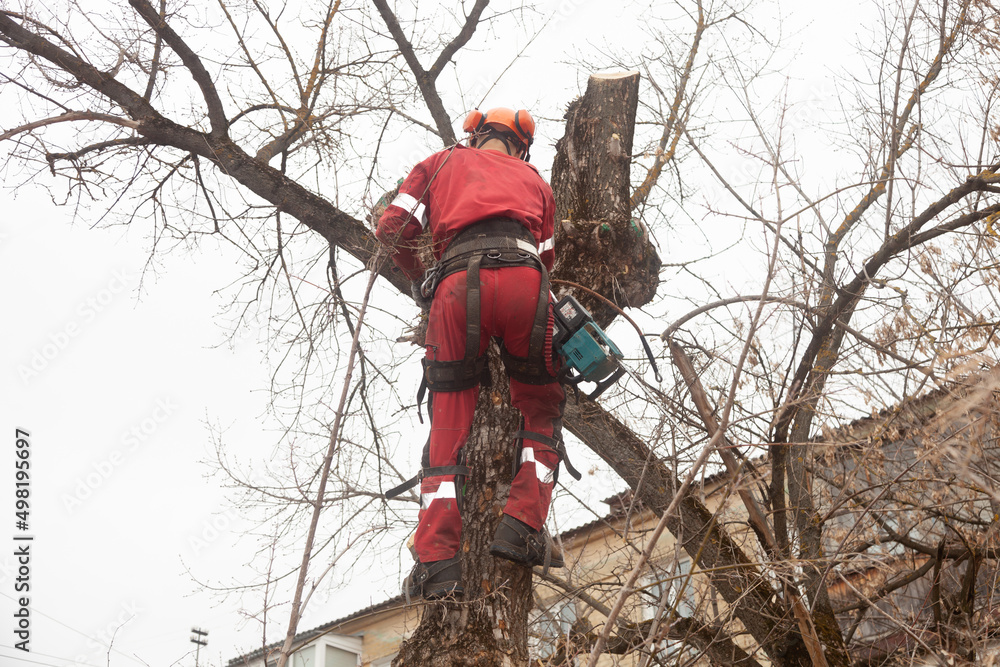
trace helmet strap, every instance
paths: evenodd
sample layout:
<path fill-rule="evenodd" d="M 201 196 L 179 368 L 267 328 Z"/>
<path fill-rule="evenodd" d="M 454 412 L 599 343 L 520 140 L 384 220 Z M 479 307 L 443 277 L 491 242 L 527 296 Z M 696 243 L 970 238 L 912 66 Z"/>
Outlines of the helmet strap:
<path fill-rule="evenodd" d="M 473 135 L 475 148 L 487 141 L 494 139 L 501 141 L 504 145 L 507 151 L 508 155 L 515 156 L 520 155 L 522 160 L 528 161 L 528 150 L 521 141 L 517 139 L 509 133 L 502 132 L 491 128 L 488 128 L 483 131 Z"/>

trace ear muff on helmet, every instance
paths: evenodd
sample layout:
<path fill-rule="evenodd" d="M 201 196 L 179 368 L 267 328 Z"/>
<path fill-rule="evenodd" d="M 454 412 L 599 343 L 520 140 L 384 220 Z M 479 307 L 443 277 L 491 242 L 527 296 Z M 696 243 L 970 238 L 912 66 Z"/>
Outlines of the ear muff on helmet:
<path fill-rule="evenodd" d="M 485 123 L 486 117 L 480 110 L 474 108 L 467 116 L 463 124 L 463 130 L 467 133 L 475 133 L 480 131 Z"/>
<path fill-rule="evenodd" d="M 533 141 L 533 137 L 535 129 L 535 124 L 533 119 L 527 111 L 522 109 L 515 112 L 514 117 L 514 130 L 529 148 Z"/>

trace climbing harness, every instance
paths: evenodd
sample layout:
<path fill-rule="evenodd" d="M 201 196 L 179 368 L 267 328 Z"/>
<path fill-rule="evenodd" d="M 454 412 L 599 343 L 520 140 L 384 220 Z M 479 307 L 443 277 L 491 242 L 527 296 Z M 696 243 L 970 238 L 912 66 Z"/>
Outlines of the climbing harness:
<path fill-rule="evenodd" d="M 421 295 L 431 300 L 437 287 L 445 277 L 461 271 L 466 271 L 466 346 L 464 358 L 454 361 L 422 360 L 424 374 L 417 395 L 418 415 L 426 392 L 451 392 L 464 390 L 489 381 L 484 357 L 479 355 L 481 313 L 479 272 L 481 268 L 532 266 L 541 272 L 539 296 L 529 342 L 527 357 L 518 357 L 508 352 L 505 346 L 501 345 L 501 358 L 508 376 L 527 384 L 548 384 L 558 379 L 548 371 L 544 356 L 549 309 L 549 282 L 547 272 L 539 257 L 534 238 L 526 227 L 518 221 L 504 218 L 494 218 L 476 223 L 458 233 L 450 243 L 436 266 L 430 270 L 421 287 Z"/>
<path fill-rule="evenodd" d="M 417 409 L 422 421 L 421 408 L 427 390 L 432 391 L 428 403 L 428 418 L 431 413 L 433 392 L 457 392 L 490 382 L 484 356 L 479 356 L 481 311 L 479 272 L 481 268 L 532 266 L 541 272 L 538 302 L 529 340 L 529 349 L 526 357 L 514 356 L 501 345 L 501 357 L 508 375 L 522 383 L 539 385 L 556 382 L 559 378 L 549 373 L 545 358 L 545 340 L 549 317 L 549 283 L 547 271 L 540 259 L 534 238 L 526 227 L 518 221 L 504 218 L 493 218 L 476 223 L 458 233 L 449 244 L 437 265 L 427 272 L 420 289 L 423 298 L 432 299 L 436 288 L 444 278 L 460 271 L 466 271 L 466 345 L 464 358 L 452 362 L 422 358 L 424 373 L 417 395 Z M 422 470 L 416 476 L 385 493 L 387 499 L 395 497 L 417 485 L 423 478 L 446 475 L 456 475 L 456 498 L 461 496 L 460 490 L 469 471 L 460 458 L 457 466 L 429 467 L 429 438 L 422 457 Z M 518 452 L 514 465 L 519 465 L 525 437 L 550 446 L 573 477 L 580 479 L 581 475 L 569 462 L 561 439 L 523 430 L 517 431 Z"/>

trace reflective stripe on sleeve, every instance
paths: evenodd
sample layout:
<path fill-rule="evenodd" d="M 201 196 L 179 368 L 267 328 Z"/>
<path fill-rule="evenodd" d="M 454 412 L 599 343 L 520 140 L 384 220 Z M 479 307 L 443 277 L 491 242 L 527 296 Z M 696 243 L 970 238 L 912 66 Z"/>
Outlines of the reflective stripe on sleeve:
<path fill-rule="evenodd" d="M 546 240 L 540 243 L 538 249 L 539 253 L 554 249 L 554 237 L 551 237 Z"/>
<path fill-rule="evenodd" d="M 411 195 L 404 193 L 398 193 L 389 206 L 396 206 L 406 211 L 412 217 L 416 218 L 420 223 L 422 228 L 426 229 L 428 222 L 425 205 Z"/>
<path fill-rule="evenodd" d="M 521 465 L 529 462 L 533 463 L 537 479 L 544 484 L 550 484 L 554 482 L 554 471 L 536 460 L 534 454 L 534 449 L 530 447 L 523 447 L 521 455 Z"/>
<path fill-rule="evenodd" d="M 449 481 L 441 483 L 437 490 L 431 493 L 421 494 L 421 506 L 425 509 L 429 507 L 432 501 L 439 499 L 452 499 L 456 498 L 456 489 L 453 481 Z"/>

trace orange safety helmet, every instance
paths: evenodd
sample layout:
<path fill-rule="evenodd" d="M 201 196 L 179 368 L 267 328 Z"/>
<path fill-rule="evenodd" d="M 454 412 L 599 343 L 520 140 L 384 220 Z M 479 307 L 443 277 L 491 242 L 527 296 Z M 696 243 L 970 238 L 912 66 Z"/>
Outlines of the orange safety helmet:
<path fill-rule="evenodd" d="M 527 110 L 522 109 L 516 111 L 505 106 L 488 110 L 485 114 L 476 108 L 470 112 L 463 123 L 463 128 L 465 132 L 476 134 L 483 130 L 488 125 L 497 125 L 512 131 L 525 146 L 530 149 L 535 129 L 535 122 Z"/>

